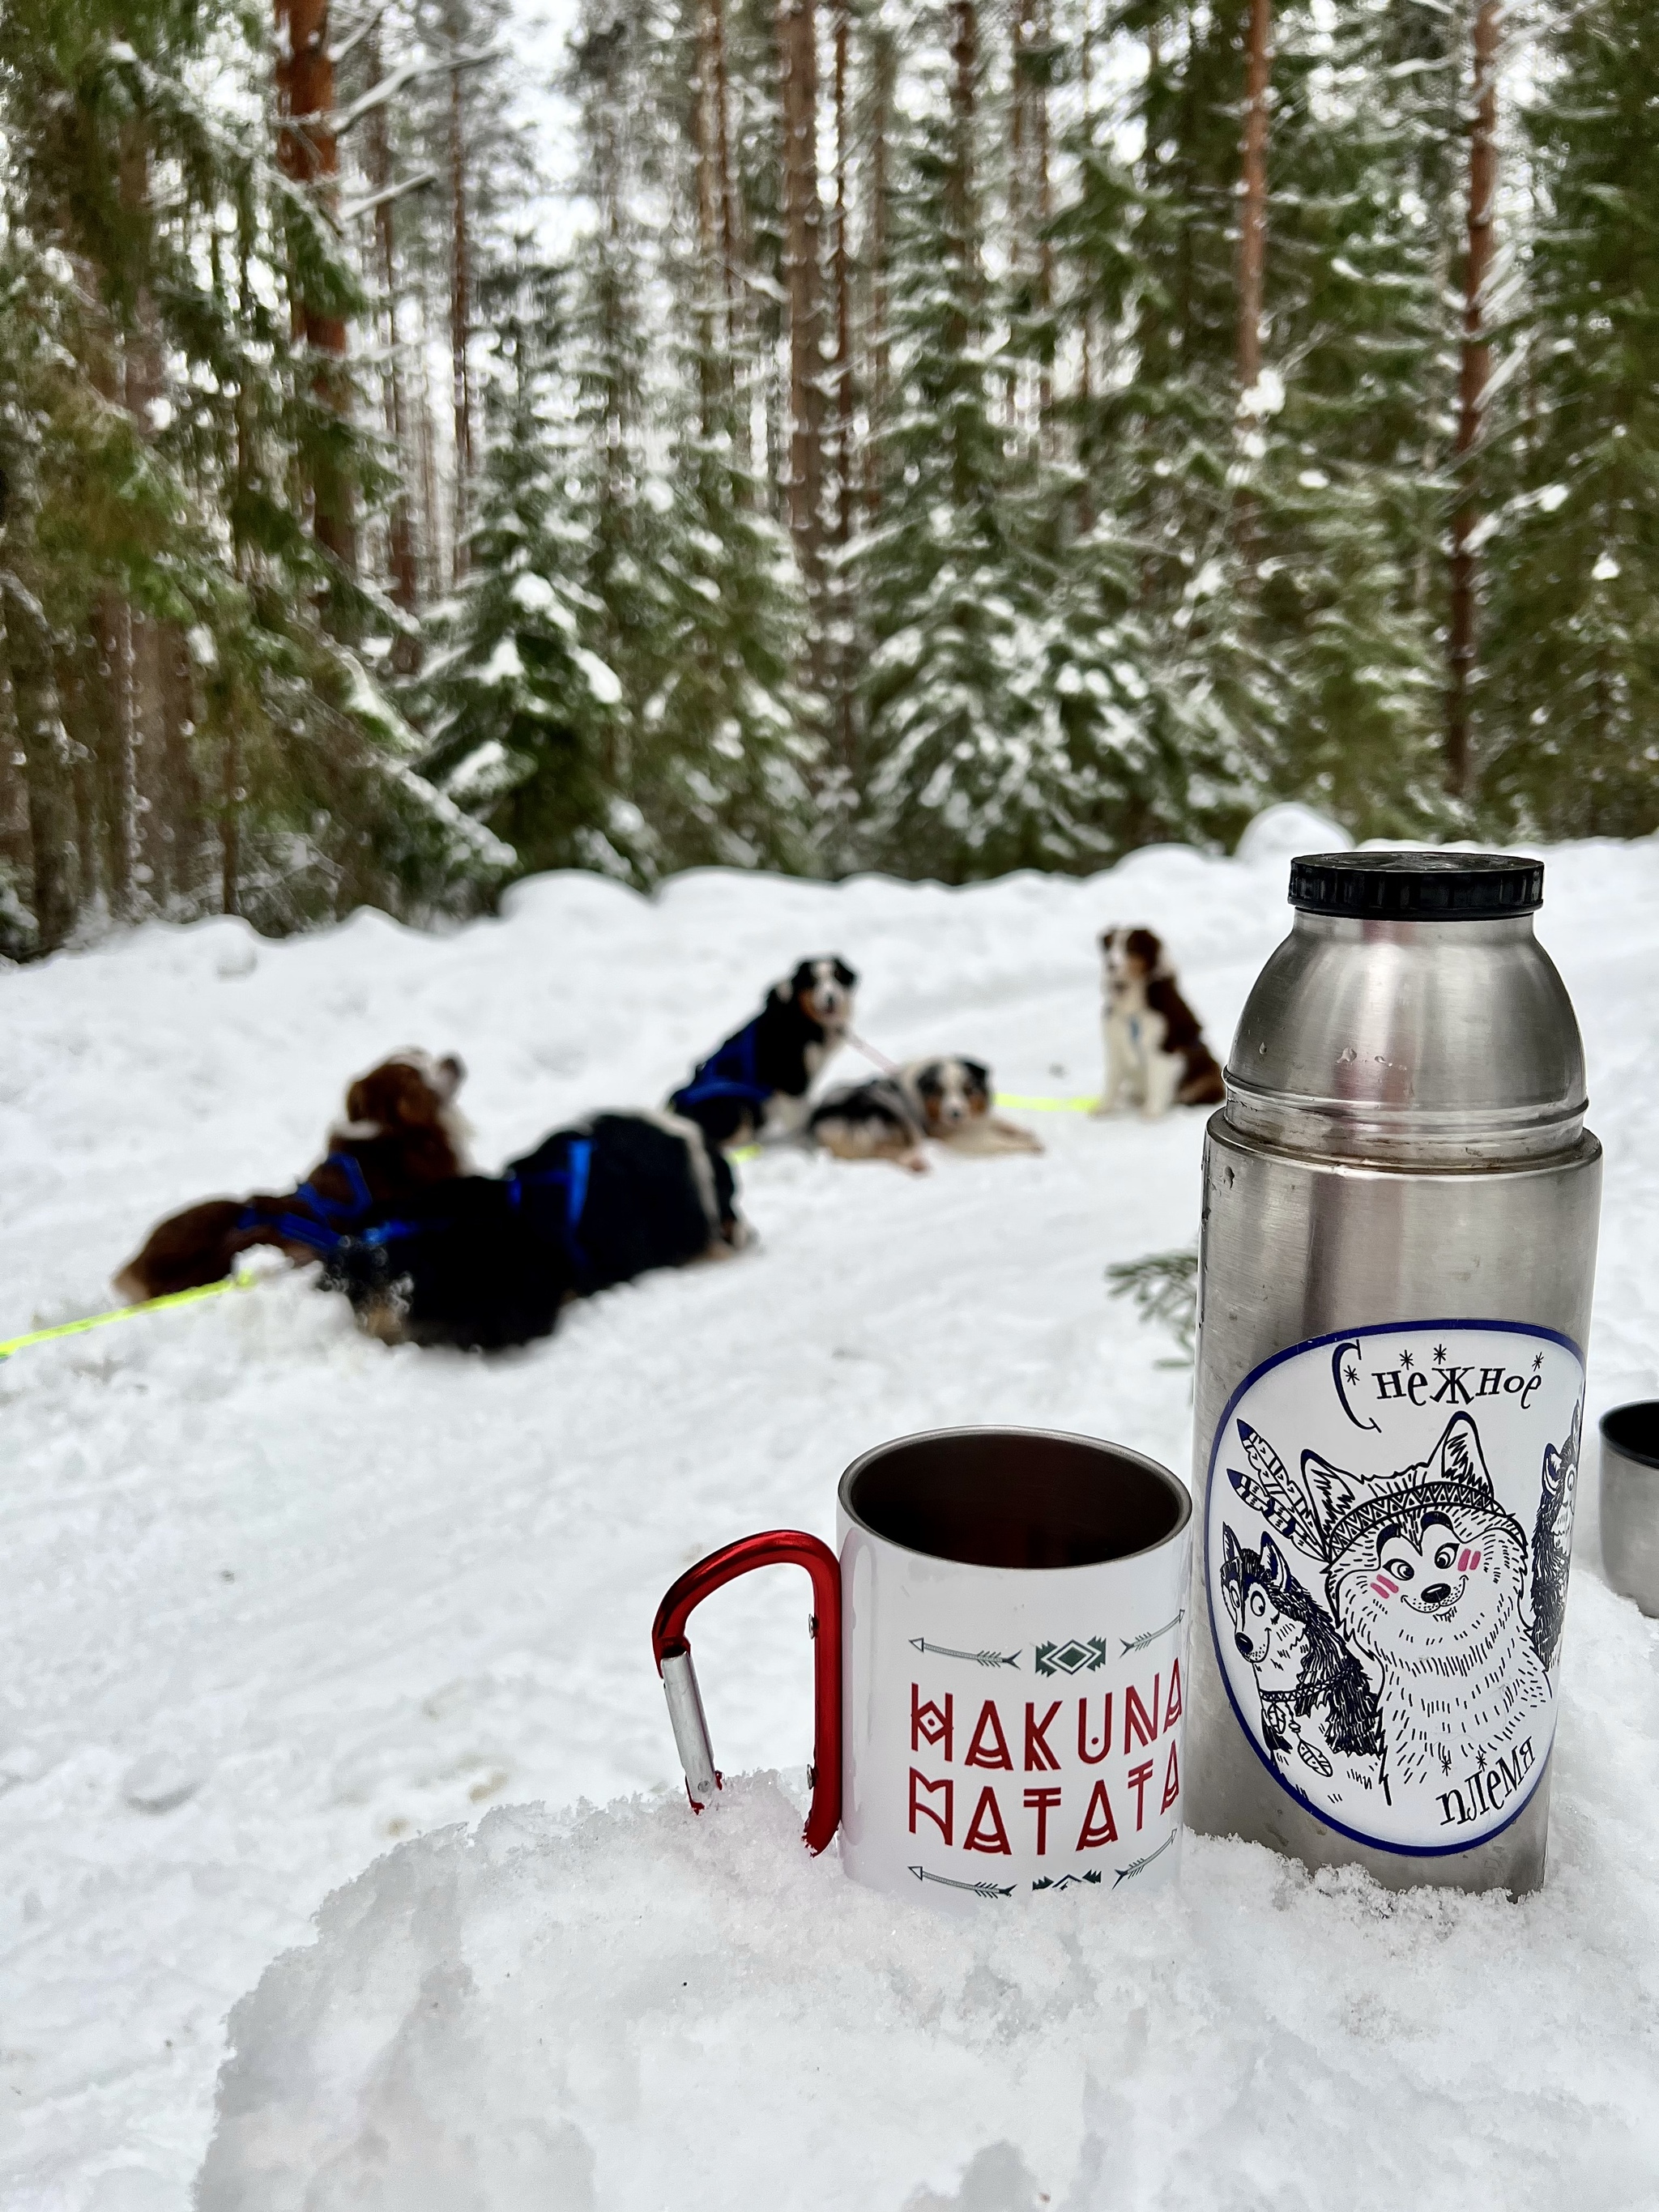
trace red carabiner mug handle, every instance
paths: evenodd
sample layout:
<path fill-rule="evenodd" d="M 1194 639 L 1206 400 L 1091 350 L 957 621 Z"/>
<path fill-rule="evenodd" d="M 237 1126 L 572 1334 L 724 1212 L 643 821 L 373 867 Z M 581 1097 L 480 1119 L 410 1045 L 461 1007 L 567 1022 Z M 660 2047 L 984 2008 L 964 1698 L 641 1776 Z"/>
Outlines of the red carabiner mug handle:
<path fill-rule="evenodd" d="M 775 1564 L 793 1564 L 805 1568 L 812 1583 L 814 1610 L 809 1626 L 814 1637 L 815 1717 L 813 1762 L 810 1775 L 812 1794 L 804 1833 L 806 1847 L 816 1855 L 827 1846 L 840 1823 L 842 1794 L 841 1570 L 836 1555 L 823 1541 L 802 1531 L 778 1530 L 756 1534 L 720 1548 L 694 1565 L 675 1582 L 660 1603 L 652 1632 L 653 1655 L 665 1691 L 692 1808 L 700 1813 L 723 1784 L 716 1770 L 685 1626 L 697 1603 L 724 1584 L 753 1569 Z"/>

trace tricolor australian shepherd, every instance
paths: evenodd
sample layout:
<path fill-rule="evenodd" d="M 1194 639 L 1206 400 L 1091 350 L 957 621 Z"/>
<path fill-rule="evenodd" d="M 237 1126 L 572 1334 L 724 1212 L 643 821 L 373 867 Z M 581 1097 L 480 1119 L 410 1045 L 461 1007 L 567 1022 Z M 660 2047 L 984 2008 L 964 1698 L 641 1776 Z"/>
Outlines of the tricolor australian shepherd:
<path fill-rule="evenodd" d="M 851 1024 L 857 976 L 838 956 L 803 959 L 791 976 L 774 986 L 759 1013 L 725 1041 L 667 1102 L 672 1113 L 696 1122 L 713 1147 L 743 1145 L 762 1135 L 798 1135 L 808 1121 L 807 1094 L 815 1078 L 841 1044 Z"/>
<path fill-rule="evenodd" d="M 842 1086 L 828 1093 L 811 1112 L 805 1133 L 810 1142 L 839 1158 L 850 1160 L 885 1159 L 916 1174 L 927 1171 L 923 1148 L 926 1132 L 901 1081 L 884 1076 L 855 1085 Z"/>
<path fill-rule="evenodd" d="M 301 1186 L 285 1194 L 216 1200 L 193 1206 L 161 1221 L 114 1279 L 116 1290 L 133 1302 L 208 1285 L 231 1273 L 238 1255 L 257 1245 L 276 1246 L 295 1261 L 310 1261 L 330 1249 L 341 1225 L 366 1217 L 373 1208 L 409 1201 L 432 1186 L 447 1183 L 467 1171 L 466 1127 L 453 1103 L 465 1070 L 454 1054 L 440 1059 L 415 1048 L 394 1054 L 349 1086 L 344 1121 L 328 1132 L 326 1156 Z"/>
<path fill-rule="evenodd" d="M 1042 1151 L 1039 1141 L 1029 1133 L 993 1114 L 991 1073 L 981 1061 L 955 1056 L 915 1060 L 888 1075 L 829 1093 L 811 1112 L 806 1129 L 811 1140 L 839 1157 L 854 1159 L 885 1158 L 915 1172 L 926 1171 L 924 1142 L 930 1139 L 957 1150 L 981 1153 Z"/>
<path fill-rule="evenodd" d="M 1151 1118 L 1163 1115 L 1172 1104 L 1209 1105 L 1222 1103 L 1225 1095 L 1221 1071 L 1205 1044 L 1197 1018 L 1182 998 L 1159 938 L 1146 927 L 1114 927 L 1101 937 L 1104 975 L 1105 1091 L 1095 1112 L 1105 1115 L 1133 1105 Z"/>
<path fill-rule="evenodd" d="M 991 1073 L 983 1062 L 963 1057 L 939 1057 L 912 1061 L 899 1072 L 898 1080 L 913 1104 L 927 1137 L 960 1151 L 975 1152 L 1041 1152 L 1043 1148 L 1034 1134 L 994 1115 Z"/>

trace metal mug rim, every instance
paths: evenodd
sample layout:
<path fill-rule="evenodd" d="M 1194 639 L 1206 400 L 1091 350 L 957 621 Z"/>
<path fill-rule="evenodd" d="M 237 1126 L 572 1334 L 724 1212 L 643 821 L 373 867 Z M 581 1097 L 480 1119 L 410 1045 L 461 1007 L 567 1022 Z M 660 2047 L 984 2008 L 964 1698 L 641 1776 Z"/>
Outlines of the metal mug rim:
<path fill-rule="evenodd" d="M 1086 1573 L 1150 1556 L 1177 1540 L 1191 1524 L 1194 1510 L 1192 1491 L 1174 1471 L 1133 1448 L 1083 1433 L 1008 1424 L 968 1424 L 908 1433 L 872 1446 L 848 1464 L 837 1484 L 837 1504 L 849 1522 L 870 1538 L 909 1555 L 944 1565 L 970 1566 L 973 1572 L 1001 1575 Z M 1077 1445 L 1130 1462 L 1152 1476 L 1173 1493 L 1177 1516 L 1169 1530 L 1152 1542 L 1101 1560 L 1070 1567 L 1005 1567 L 964 1562 L 901 1541 L 872 1527 L 854 1507 L 849 1492 L 857 1477 L 873 1462 L 893 1451 L 918 1444 L 951 1442 L 970 1437 L 1033 1439 Z"/>
<path fill-rule="evenodd" d="M 1609 1449 L 1626 1461 L 1659 1472 L 1659 1399 L 1636 1400 L 1608 1409 L 1599 1418 L 1598 1429 L 1604 1451 Z M 1610 1427 L 1620 1416 L 1641 1413 L 1649 1414 L 1655 1439 L 1652 1449 L 1641 1449 L 1622 1440 Z"/>

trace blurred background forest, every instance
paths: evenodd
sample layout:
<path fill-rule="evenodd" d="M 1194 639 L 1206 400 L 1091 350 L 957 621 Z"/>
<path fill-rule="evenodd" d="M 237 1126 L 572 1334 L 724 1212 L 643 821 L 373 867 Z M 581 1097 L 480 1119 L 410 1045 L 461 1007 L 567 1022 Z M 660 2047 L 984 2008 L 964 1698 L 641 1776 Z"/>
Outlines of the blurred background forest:
<path fill-rule="evenodd" d="M 277 931 L 374 902 L 416 920 L 478 909 L 517 872 L 574 864 L 643 884 L 695 864 L 970 878 L 1020 866 L 1086 871 L 1156 839 L 1225 847 L 1267 800 L 1306 798 L 1362 836 L 1644 834 L 1659 823 L 1659 22 L 1652 0 L 581 0 L 558 88 L 569 176 L 549 181 L 546 137 L 523 120 L 523 43 L 507 0 L 9 0 L 0 28 L 0 952 L 25 957 L 139 916 L 232 910 Z"/>

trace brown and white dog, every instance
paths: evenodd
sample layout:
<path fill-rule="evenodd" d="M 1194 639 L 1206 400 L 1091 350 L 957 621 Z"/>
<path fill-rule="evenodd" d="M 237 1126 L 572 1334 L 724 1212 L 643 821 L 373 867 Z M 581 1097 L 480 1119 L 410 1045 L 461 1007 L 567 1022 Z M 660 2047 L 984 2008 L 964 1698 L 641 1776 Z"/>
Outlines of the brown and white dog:
<path fill-rule="evenodd" d="M 296 1262 L 314 1260 L 322 1246 L 306 1240 L 307 1225 L 323 1232 L 367 1199 L 375 1206 L 397 1203 L 469 1171 L 465 1125 L 453 1103 L 465 1071 L 457 1056 L 439 1059 L 413 1049 L 398 1053 L 351 1084 L 345 1099 L 346 1120 L 329 1131 L 327 1155 L 302 1185 L 289 1194 L 201 1202 L 161 1221 L 113 1279 L 118 1293 L 134 1302 L 213 1283 L 232 1273 L 237 1255 L 256 1245 L 275 1246 Z"/>
<path fill-rule="evenodd" d="M 1109 928 L 1101 937 L 1104 977 L 1105 1091 L 1095 1111 L 1099 1115 L 1136 1105 L 1148 1118 L 1162 1115 L 1172 1104 L 1207 1105 L 1221 1103 L 1225 1096 L 1221 1071 L 1205 1044 L 1197 1018 L 1182 998 L 1159 937 L 1145 927 Z"/>

